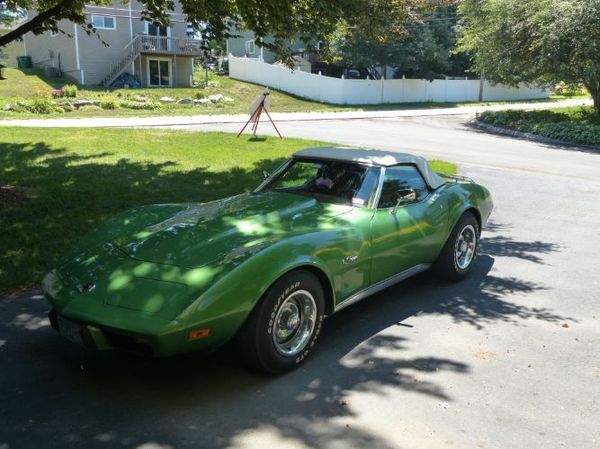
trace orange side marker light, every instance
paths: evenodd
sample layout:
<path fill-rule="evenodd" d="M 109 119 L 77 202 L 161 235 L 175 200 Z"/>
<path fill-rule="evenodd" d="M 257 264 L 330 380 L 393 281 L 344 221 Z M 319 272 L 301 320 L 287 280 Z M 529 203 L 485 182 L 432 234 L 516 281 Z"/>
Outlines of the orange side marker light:
<path fill-rule="evenodd" d="M 197 340 L 204 338 L 205 338 L 211 335 L 211 328 L 203 328 L 201 329 L 195 330 L 190 332 L 188 336 L 188 341 L 192 341 Z"/>

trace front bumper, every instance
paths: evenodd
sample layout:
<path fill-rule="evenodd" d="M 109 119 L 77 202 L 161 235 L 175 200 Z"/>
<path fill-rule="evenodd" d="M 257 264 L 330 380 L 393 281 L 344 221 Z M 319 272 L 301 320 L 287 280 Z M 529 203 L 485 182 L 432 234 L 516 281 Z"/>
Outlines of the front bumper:
<path fill-rule="evenodd" d="M 60 316 L 55 309 L 51 309 L 48 315 L 52 328 L 70 340 L 83 346 L 89 349 L 98 350 L 118 349 L 142 355 L 160 355 L 161 349 L 160 345 L 153 345 L 150 339 L 146 337 L 138 336 L 129 334 L 105 327 L 74 321 Z M 66 331 L 65 325 L 69 325 L 69 332 Z"/>

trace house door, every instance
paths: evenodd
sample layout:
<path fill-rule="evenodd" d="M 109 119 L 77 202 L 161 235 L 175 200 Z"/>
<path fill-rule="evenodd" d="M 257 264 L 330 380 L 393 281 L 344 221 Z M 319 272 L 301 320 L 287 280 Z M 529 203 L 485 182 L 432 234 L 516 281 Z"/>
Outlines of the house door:
<path fill-rule="evenodd" d="M 146 24 L 147 30 L 146 34 L 155 38 L 150 38 L 153 42 L 155 50 L 165 51 L 169 51 L 169 43 L 170 29 L 155 22 L 153 23 L 147 22 Z"/>
<path fill-rule="evenodd" d="M 152 87 L 171 87 L 171 67 L 170 60 L 164 59 L 148 59 L 148 85 Z"/>

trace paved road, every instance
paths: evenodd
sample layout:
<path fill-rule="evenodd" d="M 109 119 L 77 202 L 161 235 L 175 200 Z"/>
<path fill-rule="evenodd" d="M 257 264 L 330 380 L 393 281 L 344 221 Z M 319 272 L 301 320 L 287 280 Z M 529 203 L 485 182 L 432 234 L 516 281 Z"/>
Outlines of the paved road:
<path fill-rule="evenodd" d="M 54 334 L 45 319 L 46 305 L 35 291 L 0 303 L 0 448 L 270 448 L 501 448 L 600 448 L 600 325 L 598 259 L 600 244 L 600 155 L 487 135 L 462 126 L 467 117 L 283 123 L 284 134 L 394 149 L 408 148 L 416 152 L 459 162 L 463 172 L 491 187 L 496 205 L 492 223 L 484 232 L 482 250 L 472 277 L 458 284 L 441 283 L 428 273 L 385 291 L 328 319 L 318 349 L 301 369 L 285 376 L 266 379 L 243 370 L 227 347 L 209 357 L 188 356 L 169 360 L 142 360 L 116 354 L 85 352 Z"/>

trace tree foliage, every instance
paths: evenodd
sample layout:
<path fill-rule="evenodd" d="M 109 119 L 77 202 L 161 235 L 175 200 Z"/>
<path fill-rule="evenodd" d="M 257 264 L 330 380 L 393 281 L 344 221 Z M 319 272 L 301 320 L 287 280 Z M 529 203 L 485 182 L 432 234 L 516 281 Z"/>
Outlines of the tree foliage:
<path fill-rule="evenodd" d="M 13 10 L 8 9 L 7 5 L 5 1 L 0 1 L 0 25 L 7 27 L 13 26 L 26 18 L 27 14 L 23 9 L 19 9 Z"/>
<path fill-rule="evenodd" d="M 468 69 L 470 64 L 469 58 L 466 53 L 453 53 L 457 38 L 455 29 L 458 19 L 455 5 L 439 8 L 421 22 L 408 27 L 409 34 L 395 45 L 396 67 L 395 76 L 399 77 L 403 75 L 407 77 L 432 79 L 441 75 L 463 76 Z"/>
<path fill-rule="evenodd" d="M 321 40 L 334 31 L 339 21 L 344 20 L 349 26 L 372 27 L 382 30 L 385 26 L 386 35 L 376 35 L 377 39 L 390 39 L 402 33 L 402 25 L 417 6 L 446 0 L 292 0 L 287 1 L 275 0 L 179 0 L 183 12 L 197 29 L 213 39 L 222 39 L 234 33 L 236 28 L 252 30 L 258 39 L 272 37 L 263 45 L 286 57 L 287 43 L 290 39 Z M 84 5 L 109 5 L 111 0 L 5 0 L 8 10 L 24 9 L 37 11 L 37 15 L 25 23 L 0 38 L 0 47 L 30 31 L 39 34 L 49 30 L 60 31 L 59 20 L 66 19 L 81 25 L 89 32 L 94 31 L 84 12 Z M 175 0 L 141 0 L 143 7 L 142 18 L 168 24 L 169 14 L 175 10 Z"/>
<path fill-rule="evenodd" d="M 547 84 L 563 81 L 570 83 L 583 83 L 593 97 L 596 111 L 600 111 L 600 1 L 596 0 L 463 0 L 459 8 L 461 15 L 459 49 L 472 53 L 475 68 L 492 81 L 515 85 L 520 83 Z"/>
<path fill-rule="evenodd" d="M 431 79 L 440 74 L 463 74 L 467 66 L 464 56 L 451 54 L 456 40 L 455 26 L 457 22 L 456 6 L 451 2 L 421 2 L 408 13 L 390 18 L 382 22 L 379 29 L 375 29 L 366 22 L 360 26 L 348 26 L 345 22 L 341 22 L 328 41 L 327 58 L 331 62 L 352 66 L 394 66 L 396 76 L 420 77 Z"/>

